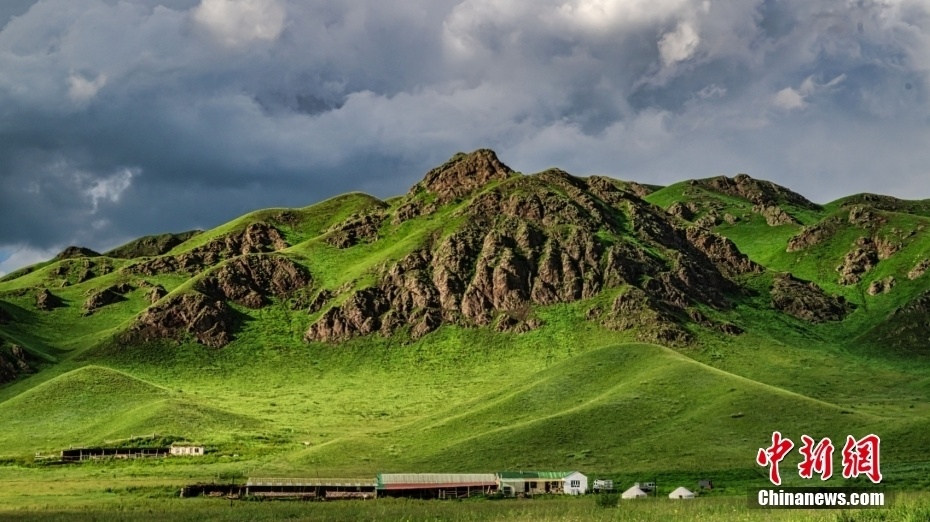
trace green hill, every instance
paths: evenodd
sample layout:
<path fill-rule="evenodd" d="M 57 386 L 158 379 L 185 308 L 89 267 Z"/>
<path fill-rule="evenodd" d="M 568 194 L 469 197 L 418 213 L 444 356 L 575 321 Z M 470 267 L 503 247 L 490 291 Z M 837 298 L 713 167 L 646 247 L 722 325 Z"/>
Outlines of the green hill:
<path fill-rule="evenodd" d="M 168 390 L 114 370 L 96 366 L 86 366 L 58 376 L 34 387 L 0 404 L 0 422 L 5 427 L 0 436 L 0 444 L 9 451 L 49 450 L 64 445 L 100 442 L 96 430 L 98 425 L 127 414 L 138 408 L 167 399 L 171 394 Z"/>
<path fill-rule="evenodd" d="M 288 465 L 335 468 L 345 465 L 344 454 L 364 455 L 392 469 L 433 469 L 447 471 L 505 468 L 510 469 L 555 469 L 622 470 L 627 473 L 660 470 L 710 471 L 745 467 L 748 460 L 776 429 L 795 439 L 806 433 L 840 440 L 848 433 L 868 432 L 894 420 L 867 413 L 855 413 L 828 403 L 739 377 L 695 362 L 671 350 L 653 345 L 625 344 L 591 350 L 521 379 L 500 383 L 499 389 L 460 406 L 454 412 L 443 411 L 373 439 L 352 439 L 308 451 Z"/>
<path fill-rule="evenodd" d="M 136 473 L 178 481 L 263 474 L 370 474 L 377 470 L 466 471 L 543 468 L 588 470 L 605 474 L 718 472 L 750 482 L 761 475 L 752 458 L 773 432 L 834 438 L 876 432 L 886 441 L 889 476 L 912 486 L 928 462 L 922 451 L 930 409 L 927 304 L 930 210 L 928 204 L 862 194 L 819 206 L 786 188 L 744 175 L 698 179 L 658 188 L 596 176 L 581 178 L 554 168 L 526 176 L 507 167 L 488 149 L 452 157 L 401 196 L 384 201 L 355 192 L 302 208 L 260 210 L 204 232 L 144 237 L 102 255 L 77 247 L 0 280 L 0 340 L 5 384 L 0 385 L 0 457 L 25 464 L 34 452 L 153 433 L 205 443 L 216 458 L 170 464 L 101 465 L 115 476 Z M 18 476 L 12 464 L 0 470 Z"/>

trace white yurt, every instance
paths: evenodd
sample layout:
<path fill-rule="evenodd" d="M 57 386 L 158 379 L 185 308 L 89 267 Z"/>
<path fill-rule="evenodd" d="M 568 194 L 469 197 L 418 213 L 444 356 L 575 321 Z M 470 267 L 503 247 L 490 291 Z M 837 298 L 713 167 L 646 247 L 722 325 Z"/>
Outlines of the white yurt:
<path fill-rule="evenodd" d="M 627 490 L 621 495 L 622 499 L 646 498 L 647 494 L 638 487 L 634 486 Z"/>
<path fill-rule="evenodd" d="M 683 487 L 679 487 L 669 494 L 669 499 L 692 499 L 695 497 L 694 493 Z"/>

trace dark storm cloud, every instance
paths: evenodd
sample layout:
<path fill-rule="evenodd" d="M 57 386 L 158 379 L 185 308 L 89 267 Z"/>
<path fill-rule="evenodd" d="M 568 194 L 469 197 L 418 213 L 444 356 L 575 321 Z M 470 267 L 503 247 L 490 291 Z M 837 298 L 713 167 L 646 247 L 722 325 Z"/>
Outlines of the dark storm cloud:
<path fill-rule="evenodd" d="M 528 172 L 555 165 L 579 174 L 603 174 L 655 183 L 741 171 L 780 182 L 821 201 L 862 190 L 928 198 L 928 91 L 930 12 L 918 0 L 871 1 L 559 0 L 498 2 L 490 0 L 361 2 L 265 0 L 40 0 L 36 2 L 5 2 L 0 8 L 0 218 L 0 271 L 8 271 L 74 242 L 102 250 L 140 234 L 210 226 L 262 206 L 302 206 L 344 191 L 363 190 L 383 197 L 403 192 L 428 169 L 457 151 L 490 145 L 513 167 Z"/>

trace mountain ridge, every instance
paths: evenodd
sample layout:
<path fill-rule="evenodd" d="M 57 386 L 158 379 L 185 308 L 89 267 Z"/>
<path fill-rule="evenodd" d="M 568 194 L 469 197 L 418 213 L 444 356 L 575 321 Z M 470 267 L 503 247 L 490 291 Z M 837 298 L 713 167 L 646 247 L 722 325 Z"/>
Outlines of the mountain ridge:
<path fill-rule="evenodd" d="M 729 312 L 738 306 L 759 306 L 759 296 L 771 295 L 766 308 L 811 323 L 843 321 L 857 307 L 818 278 L 805 278 L 781 267 L 769 267 L 748 257 L 725 232 L 757 222 L 773 229 L 798 228 L 784 251 L 805 254 L 845 225 L 827 212 L 849 212 L 849 224 L 874 228 L 886 222 L 867 203 L 898 209 L 921 209 L 920 203 L 869 195 L 853 195 L 833 207 L 815 204 L 787 188 L 743 174 L 691 180 L 668 187 L 654 187 L 597 176 L 581 178 L 555 168 L 526 176 L 513 170 L 488 149 L 458 154 L 429 172 L 407 192 L 389 203 L 361 194 L 347 194 L 304 209 L 256 211 L 212 232 L 194 231 L 143 237 L 103 254 L 71 246 L 53 260 L 3 281 L 16 290 L 0 290 L 0 296 L 35 294 L 34 309 L 47 312 L 74 306 L 56 293 L 99 280 L 111 282 L 88 295 L 83 309 L 86 316 L 135 303 L 128 326 L 111 338 L 125 344 L 192 340 L 219 349 L 233 340 L 250 312 L 277 303 L 308 314 L 302 337 L 307 342 L 337 343 L 372 334 L 416 340 L 445 325 L 492 328 L 501 332 L 527 332 L 543 326 L 534 308 L 605 297 L 588 309 L 586 318 L 608 329 L 634 332 L 638 340 L 686 347 L 706 330 L 734 337 L 752 325 Z M 865 274 L 904 246 L 878 236 L 864 239 L 847 254 L 838 281 L 844 285 L 866 283 Z M 321 256 L 338 258 L 354 251 L 380 253 L 369 258 L 360 253 L 356 277 L 318 273 L 314 265 Z M 898 279 L 887 277 L 881 281 L 868 281 L 870 294 L 888 293 Z M 682 187 L 674 203 L 662 205 L 663 192 Z M 922 275 L 919 262 L 909 269 L 913 281 Z"/>

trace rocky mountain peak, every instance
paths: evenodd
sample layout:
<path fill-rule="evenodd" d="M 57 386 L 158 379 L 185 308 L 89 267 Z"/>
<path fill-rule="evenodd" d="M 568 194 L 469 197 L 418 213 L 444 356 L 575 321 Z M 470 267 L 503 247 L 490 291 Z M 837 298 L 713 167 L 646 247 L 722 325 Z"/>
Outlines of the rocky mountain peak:
<path fill-rule="evenodd" d="M 791 190 L 772 182 L 753 178 L 747 174 L 741 173 L 732 178 L 720 176 L 697 181 L 702 185 L 710 189 L 721 193 L 746 199 L 755 205 L 763 207 L 771 207 L 786 203 L 802 208 L 814 210 L 821 208 L 803 196 Z"/>
<path fill-rule="evenodd" d="M 541 326 L 532 311 L 535 307 L 588 299 L 606 290 L 629 289 L 616 307 L 591 309 L 587 318 L 619 330 L 637 328 L 641 340 L 684 344 L 690 336 L 680 324 L 691 319 L 711 328 L 725 328 L 698 314 L 695 305 L 726 310 L 730 305 L 729 297 L 740 292 L 734 277 L 762 270 L 725 239 L 703 229 L 687 228 L 625 188 L 624 184 L 605 178 L 580 178 L 555 168 L 532 175 L 516 176 L 505 166 L 497 167 L 491 151 L 480 151 L 458 157 L 430 173 L 420 186 L 432 191 L 473 187 L 502 178 L 506 181 L 477 192 L 451 216 L 466 219 L 456 228 L 434 236 L 394 264 L 377 269 L 372 286 L 321 291 L 308 311 L 317 316 L 304 335 L 308 341 L 337 342 L 372 333 L 388 335 L 409 327 L 410 338 L 420 337 L 446 324 L 491 327 L 499 331 L 521 332 Z M 405 220 L 437 211 L 435 200 L 423 205 L 415 190 L 396 212 Z M 476 177 L 474 165 L 483 165 Z"/>
<path fill-rule="evenodd" d="M 467 154 L 459 152 L 443 165 L 429 171 L 423 180 L 412 189 L 414 193 L 422 189 L 437 196 L 437 200 L 441 204 L 470 193 L 494 180 L 503 180 L 514 175 L 514 171 L 498 159 L 494 151 L 487 149 L 480 149 Z"/>
<path fill-rule="evenodd" d="M 73 246 L 69 246 L 59 253 L 55 258 L 56 260 L 60 260 L 85 257 L 99 257 L 101 254 L 85 247 Z"/>

